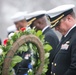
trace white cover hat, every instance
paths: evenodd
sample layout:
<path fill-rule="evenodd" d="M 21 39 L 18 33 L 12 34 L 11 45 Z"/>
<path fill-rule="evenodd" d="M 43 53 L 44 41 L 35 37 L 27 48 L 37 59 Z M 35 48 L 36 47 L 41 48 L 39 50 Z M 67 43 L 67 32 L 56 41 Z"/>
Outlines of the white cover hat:
<path fill-rule="evenodd" d="M 44 10 L 40 10 L 38 11 L 32 12 L 28 14 L 24 17 L 26 17 L 26 20 L 30 19 L 34 17 L 36 18 L 41 15 L 46 14 L 46 11 Z"/>
<path fill-rule="evenodd" d="M 8 27 L 7 30 L 8 33 L 13 32 L 15 32 L 17 30 L 15 25 L 12 25 Z"/>
<path fill-rule="evenodd" d="M 66 5 L 62 5 L 50 10 L 46 12 L 46 13 L 50 15 L 50 17 L 54 17 L 62 13 L 75 7 L 75 5 L 73 4 L 64 4 Z"/>
<path fill-rule="evenodd" d="M 25 17 L 28 22 L 29 25 L 31 25 L 35 20 L 40 18 L 44 16 L 46 13 L 46 11 L 44 10 L 40 10 L 38 11 L 37 11 L 27 14 Z"/>
<path fill-rule="evenodd" d="M 55 27 L 60 20 L 61 19 L 66 16 L 72 12 L 73 12 L 73 8 L 76 6 L 73 4 L 64 4 L 66 5 L 61 5 L 46 12 L 46 15 L 47 13 L 50 17 L 50 19 L 52 27 Z"/>
<path fill-rule="evenodd" d="M 14 21 L 12 22 L 17 22 L 21 20 L 25 19 L 25 14 L 26 16 L 27 12 L 18 12 L 13 16 L 10 18 Z"/>

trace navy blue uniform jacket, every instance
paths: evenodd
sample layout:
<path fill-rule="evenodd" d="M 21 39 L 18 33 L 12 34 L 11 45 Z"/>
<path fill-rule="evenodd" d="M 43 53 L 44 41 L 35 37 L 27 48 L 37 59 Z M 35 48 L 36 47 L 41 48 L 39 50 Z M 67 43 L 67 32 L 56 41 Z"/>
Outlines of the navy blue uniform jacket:
<path fill-rule="evenodd" d="M 49 60 L 50 62 L 48 66 L 48 70 L 46 74 L 47 75 L 51 75 L 51 67 L 52 65 L 51 64 L 53 60 L 55 55 L 57 52 L 58 51 L 55 51 L 58 44 L 59 44 L 59 40 L 57 36 L 49 26 L 43 33 L 45 36 L 45 41 L 46 41 L 51 45 L 53 49 L 50 51 L 50 55 Z M 55 54 L 54 55 L 54 53 L 55 53 Z"/>
<path fill-rule="evenodd" d="M 54 60 L 52 64 L 52 70 L 51 74 L 54 75 L 76 75 L 76 27 L 74 27 L 65 38 L 61 41 L 56 50 L 58 51 L 59 49 L 59 51 L 56 55 Z"/>

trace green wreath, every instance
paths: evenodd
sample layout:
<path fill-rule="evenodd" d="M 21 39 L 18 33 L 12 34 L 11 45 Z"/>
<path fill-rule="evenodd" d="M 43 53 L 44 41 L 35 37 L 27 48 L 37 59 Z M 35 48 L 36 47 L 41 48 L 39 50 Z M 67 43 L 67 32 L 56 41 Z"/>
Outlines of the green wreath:
<path fill-rule="evenodd" d="M 4 45 L 1 45 L 0 48 L 0 75 L 13 75 L 14 73 L 13 68 L 16 64 L 21 62 L 23 59 L 22 57 L 18 55 L 18 53 L 27 52 L 30 47 L 31 52 L 32 52 L 36 55 L 38 59 L 34 58 L 31 56 L 31 60 L 33 65 L 33 68 L 32 69 L 28 69 L 27 73 L 29 73 L 26 75 L 45 75 L 45 74 L 48 69 L 47 66 L 48 68 L 49 61 L 48 56 L 49 58 L 49 52 L 52 48 L 46 41 L 45 43 L 44 36 L 43 34 L 42 36 L 42 31 L 40 31 L 40 30 L 36 32 L 34 29 L 30 29 L 26 30 L 27 29 L 24 28 L 20 29 L 20 31 L 10 34 L 7 40 L 5 40 Z M 34 60 L 34 64 L 33 62 Z"/>

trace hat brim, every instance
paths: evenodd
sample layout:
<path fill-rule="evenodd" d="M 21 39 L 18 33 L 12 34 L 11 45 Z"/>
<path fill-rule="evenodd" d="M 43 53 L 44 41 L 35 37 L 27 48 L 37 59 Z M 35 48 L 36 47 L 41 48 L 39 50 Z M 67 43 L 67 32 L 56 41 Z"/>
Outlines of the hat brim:
<path fill-rule="evenodd" d="M 49 26 L 52 28 L 53 28 L 59 25 L 60 21 L 55 22 L 53 25 Z"/>

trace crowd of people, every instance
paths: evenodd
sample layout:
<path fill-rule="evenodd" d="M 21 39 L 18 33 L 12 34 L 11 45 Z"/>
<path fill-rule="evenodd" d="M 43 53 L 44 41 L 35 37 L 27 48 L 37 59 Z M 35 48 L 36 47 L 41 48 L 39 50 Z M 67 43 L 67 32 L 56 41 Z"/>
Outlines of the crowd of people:
<path fill-rule="evenodd" d="M 7 29 L 8 33 L 8 37 L 10 33 L 20 29 L 21 28 L 26 27 L 27 29 L 30 28 L 30 29 L 34 28 L 37 30 L 35 31 L 41 30 L 43 34 L 44 36 L 45 34 L 45 41 L 49 43 L 52 47 L 52 50 L 48 53 L 50 53 L 49 60 L 48 69 L 45 75 L 76 75 L 76 36 L 75 31 L 76 33 L 76 18 L 73 8 L 76 6 L 73 4 L 65 4 L 67 5 L 62 5 L 54 8 L 48 11 L 41 10 L 39 11 L 33 12 L 28 14 L 18 13 L 14 16 L 11 18 L 14 24 L 13 27 L 11 27 Z M 59 40 L 56 33 L 52 30 L 52 28 L 56 28 L 54 29 L 58 31 L 62 34 L 62 37 L 60 41 Z M 21 72 L 24 72 L 22 71 L 23 70 L 19 71 L 20 72 L 15 75 L 25 75 Z M 0 43 L 1 45 L 1 41 Z M 17 66 L 19 66 L 18 64 Z"/>

